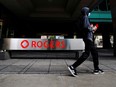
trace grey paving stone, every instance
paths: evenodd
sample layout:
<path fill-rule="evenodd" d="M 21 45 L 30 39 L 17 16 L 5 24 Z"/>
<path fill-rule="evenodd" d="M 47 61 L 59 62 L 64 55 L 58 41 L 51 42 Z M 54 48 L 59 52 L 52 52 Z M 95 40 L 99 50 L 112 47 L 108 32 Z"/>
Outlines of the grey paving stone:
<path fill-rule="evenodd" d="M 17 62 L 18 61 L 20 60 L 17 59 L 10 59 L 6 60 L 0 60 L 0 65 L 10 65 Z"/>
<path fill-rule="evenodd" d="M 49 73 L 61 73 L 62 74 L 68 71 L 68 67 L 67 69 L 66 65 L 52 65 L 50 68 Z"/>
<path fill-rule="evenodd" d="M 0 65 L 0 71 L 8 66 L 9 65 Z"/>
<path fill-rule="evenodd" d="M 47 65 L 38 65 L 40 66 L 36 65 L 38 66 L 35 65 L 33 66 L 26 71 L 25 73 L 36 73 L 34 72 L 39 73 L 48 73 L 49 69 L 49 66 Z"/>
<path fill-rule="evenodd" d="M 6 68 L 0 71 L 1 72 L 18 72 L 22 70 L 25 66 L 23 65 L 18 66 L 16 65 L 11 65 Z"/>

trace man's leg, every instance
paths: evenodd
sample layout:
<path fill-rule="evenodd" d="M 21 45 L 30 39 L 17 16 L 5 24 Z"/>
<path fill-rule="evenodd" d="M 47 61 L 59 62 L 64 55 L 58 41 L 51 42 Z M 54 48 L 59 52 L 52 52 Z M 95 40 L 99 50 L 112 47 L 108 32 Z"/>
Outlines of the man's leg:
<path fill-rule="evenodd" d="M 100 74 L 98 73 L 104 74 L 104 71 L 103 70 L 99 68 L 99 62 L 97 49 L 95 47 L 93 42 L 92 44 L 91 47 L 92 45 L 91 49 L 91 53 L 93 58 L 94 70 L 94 74 Z"/>
<path fill-rule="evenodd" d="M 93 42 L 91 42 L 91 52 L 93 60 L 94 68 L 95 69 L 99 69 L 99 65 L 98 54 L 97 49 L 95 47 Z"/>
<path fill-rule="evenodd" d="M 80 58 L 72 65 L 75 69 L 77 67 L 86 60 L 89 56 L 90 52 L 90 46 L 91 48 L 90 44 L 91 45 L 89 40 L 84 41 L 85 43 L 85 52 L 80 56 L 82 57 L 78 57 Z"/>
<path fill-rule="evenodd" d="M 76 70 L 76 66 L 77 67 L 83 62 L 87 59 L 90 53 L 90 45 L 89 40 L 83 42 L 85 42 L 85 51 L 82 55 L 75 63 L 70 66 L 68 66 L 69 71 L 70 71 L 73 76 L 77 76 Z"/>
<path fill-rule="evenodd" d="M 87 59 L 89 55 L 89 54 L 90 53 L 85 51 L 81 56 L 72 66 L 75 68 L 77 67 Z"/>

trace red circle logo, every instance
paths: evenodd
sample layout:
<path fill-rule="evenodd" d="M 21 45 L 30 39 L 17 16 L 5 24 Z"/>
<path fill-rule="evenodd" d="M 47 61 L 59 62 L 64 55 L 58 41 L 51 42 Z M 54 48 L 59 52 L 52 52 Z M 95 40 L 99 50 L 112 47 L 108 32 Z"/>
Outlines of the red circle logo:
<path fill-rule="evenodd" d="M 20 45 L 21 45 L 22 48 L 26 48 L 30 45 L 29 44 L 28 40 L 23 40 Z"/>

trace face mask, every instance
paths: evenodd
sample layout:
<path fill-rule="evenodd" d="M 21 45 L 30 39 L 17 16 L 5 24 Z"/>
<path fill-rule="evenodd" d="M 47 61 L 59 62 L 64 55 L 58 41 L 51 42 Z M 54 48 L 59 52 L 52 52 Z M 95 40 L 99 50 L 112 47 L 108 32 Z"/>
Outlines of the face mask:
<path fill-rule="evenodd" d="M 90 14 L 92 13 L 88 13 L 88 16 L 92 15 Z"/>

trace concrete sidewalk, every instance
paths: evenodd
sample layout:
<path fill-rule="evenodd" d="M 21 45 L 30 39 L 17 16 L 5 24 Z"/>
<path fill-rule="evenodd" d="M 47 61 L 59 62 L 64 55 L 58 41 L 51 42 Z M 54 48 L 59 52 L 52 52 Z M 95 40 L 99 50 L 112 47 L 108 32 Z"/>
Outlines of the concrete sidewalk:
<path fill-rule="evenodd" d="M 79 74 L 79 77 L 72 77 L 68 75 L 50 74 L 8 74 L 0 75 L 0 87 L 115 87 L 116 85 L 116 74 L 115 74 L 111 72 L 108 72 L 103 75 L 99 75 L 87 74 Z"/>
<path fill-rule="evenodd" d="M 71 59 L 14 59 L 4 60 L 0 60 L 0 87 L 115 87 L 116 85 L 116 57 L 115 59 L 112 55 L 112 53 L 105 51 L 101 50 L 98 52 L 102 53 L 100 55 L 100 66 L 105 72 L 105 74 L 94 75 L 92 72 L 93 70 L 93 62 L 88 60 L 87 60 L 81 65 L 77 68 L 78 76 L 79 77 L 75 77 L 71 76 L 71 75 L 67 68 L 67 65 L 70 65 L 76 61 L 77 60 Z"/>
<path fill-rule="evenodd" d="M 93 65 L 91 61 L 86 61 L 81 65 L 77 68 L 78 73 L 78 77 L 72 77 L 70 73 L 67 68 L 67 64 L 68 65 L 72 64 L 75 60 L 67 59 L 30 59 L 11 59 L 9 60 L 4 60 L 0 61 L 0 87 L 115 87 L 116 85 L 116 60 L 100 60 L 100 67 L 105 70 L 105 74 L 101 75 L 96 75 L 92 74 L 93 69 Z"/>

